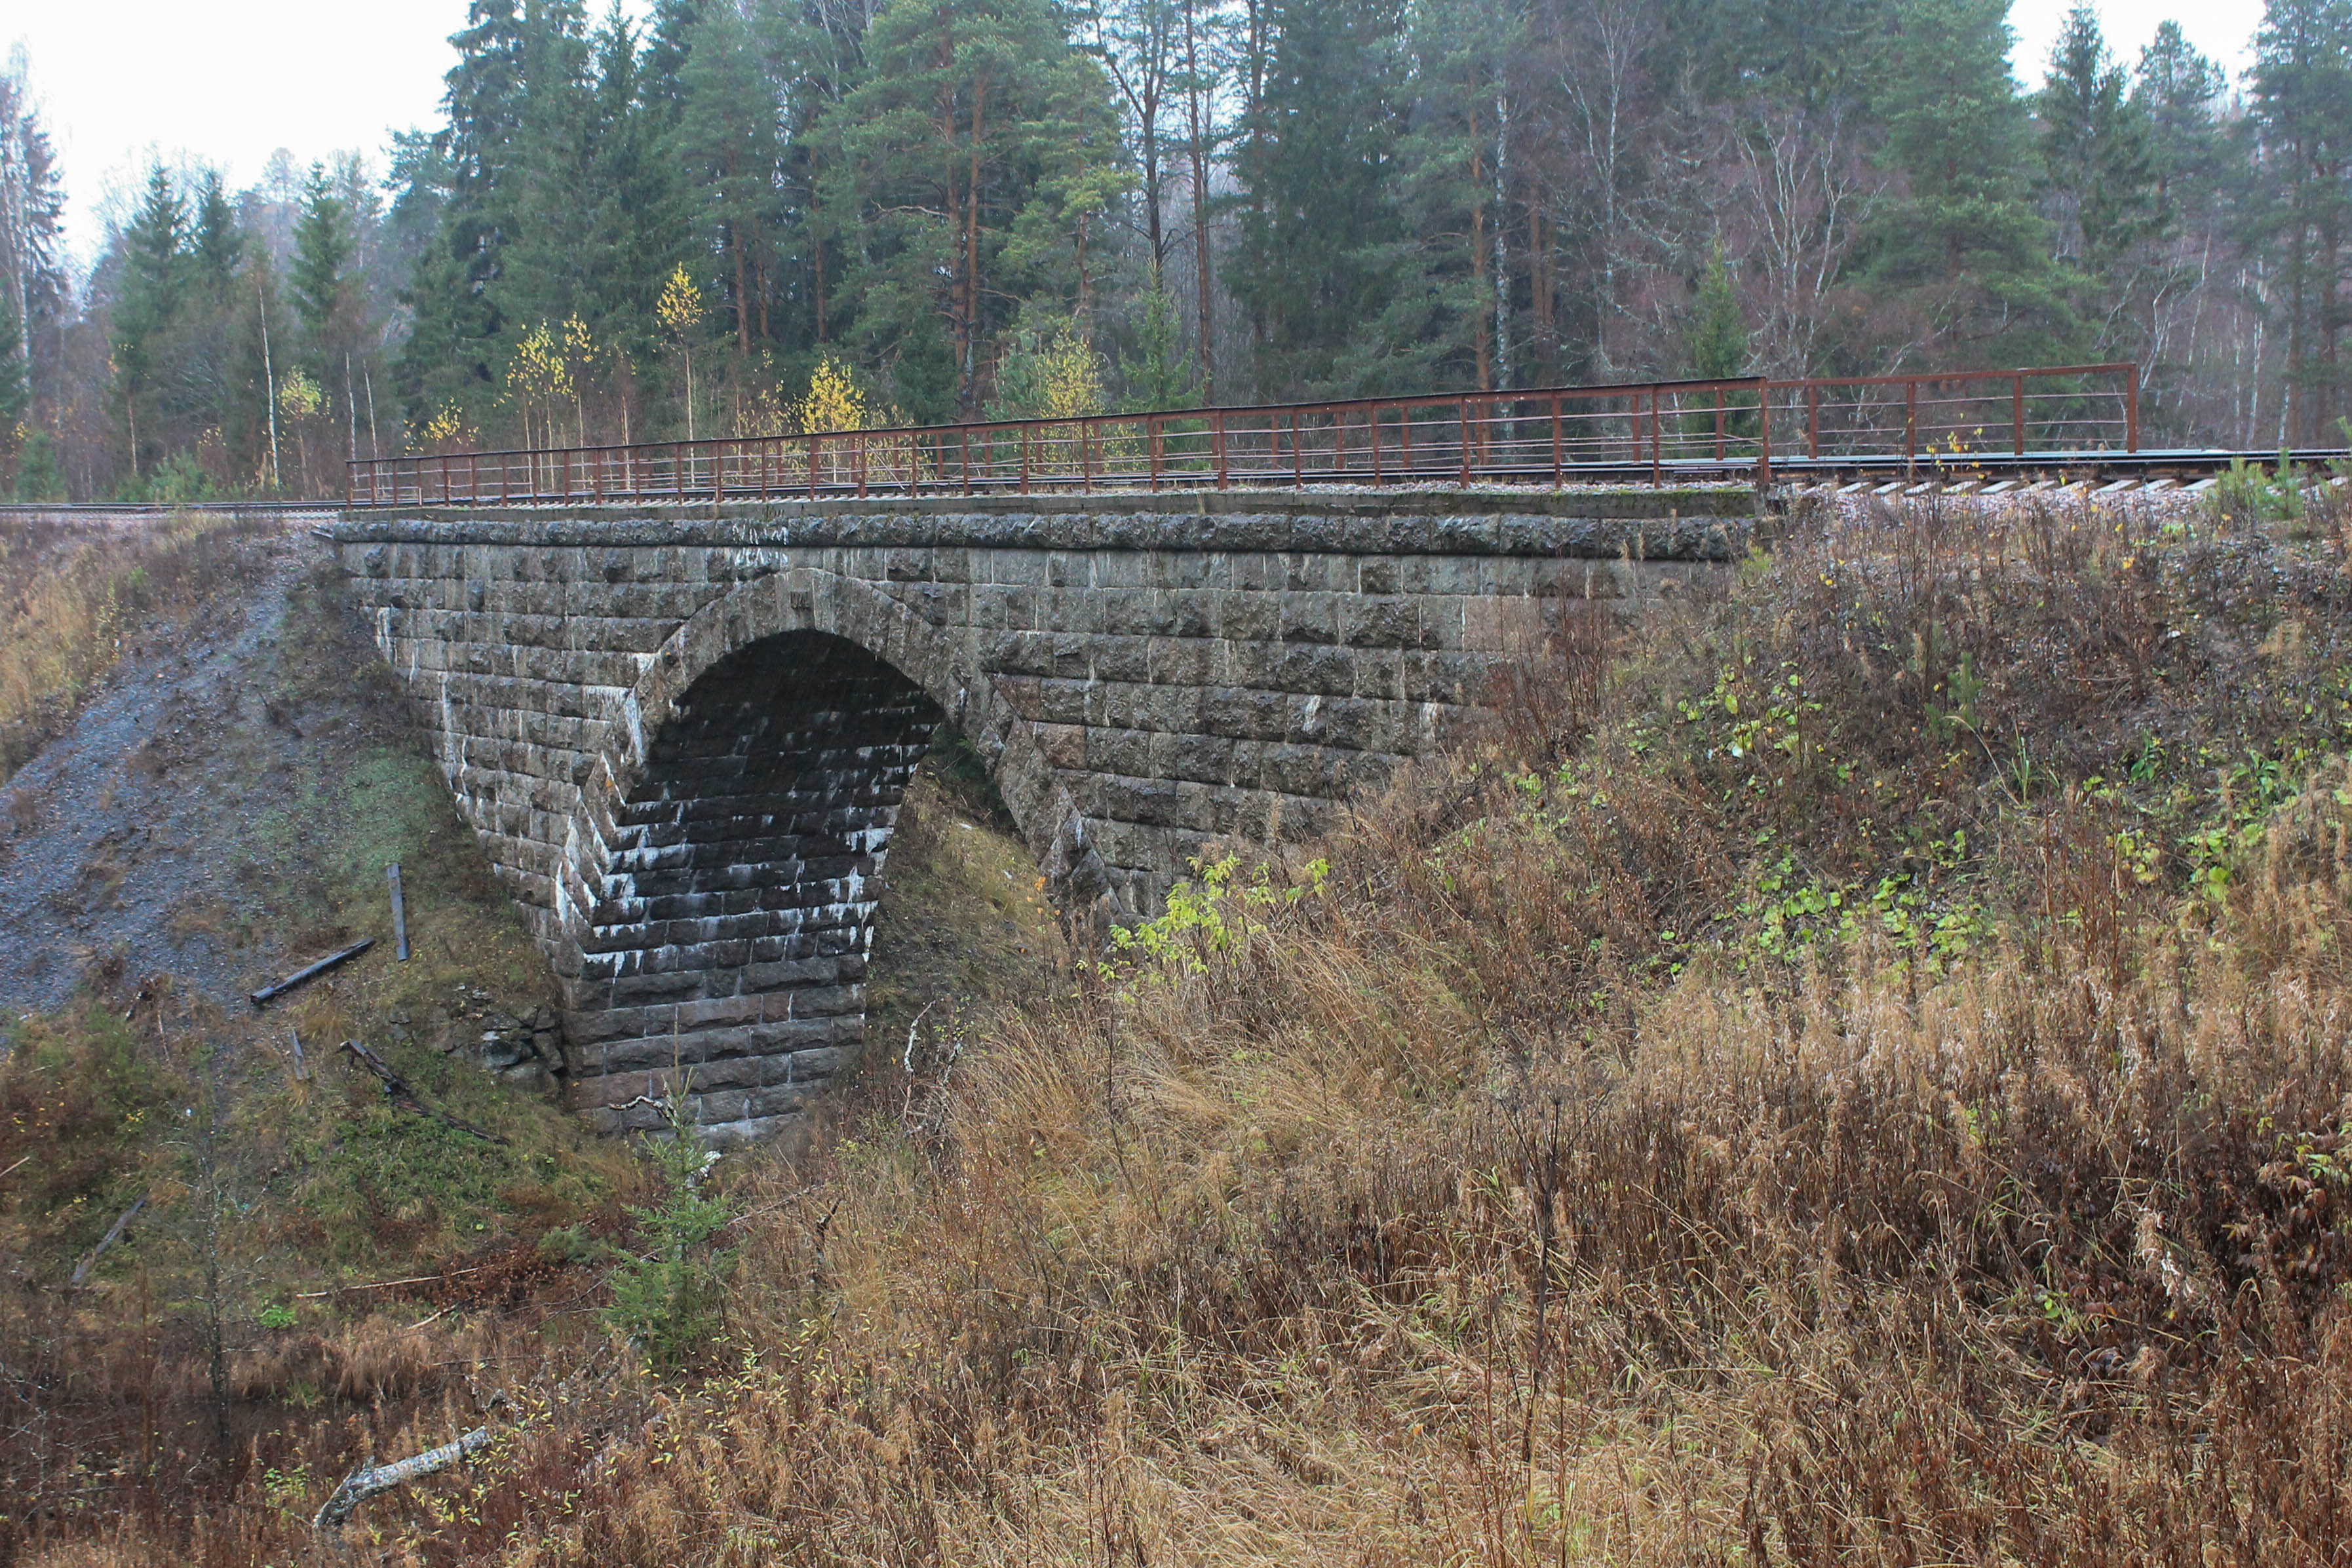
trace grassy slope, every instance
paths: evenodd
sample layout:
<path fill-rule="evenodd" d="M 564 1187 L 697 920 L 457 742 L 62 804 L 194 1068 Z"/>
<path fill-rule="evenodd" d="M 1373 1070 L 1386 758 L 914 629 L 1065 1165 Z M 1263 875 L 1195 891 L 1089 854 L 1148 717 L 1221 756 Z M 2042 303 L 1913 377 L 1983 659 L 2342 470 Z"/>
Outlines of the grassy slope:
<path fill-rule="evenodd" d="M 510 1435 L 481 1470 L 371 1505 L 365 1528 L 403 1561 L 597 1563 L 914 1562 L 2322 1562 L 2347 1534 L 2345 1285 L 2346 938 L 2352 934 L 2352 578 L 2336 517 L 2296 543 L 2140 534 L 2111 513 L 2028 515 L 2004 529 L 1934 515 L 1785 549 L 1722 602 L 1650 621 L 1621 649 L 1588 625 L 1500 694 L 1505 718 L 1297 855 L 1234 862 L 1067 991 L 980 1020 L 961 1052 L 870 1067 L 843 1134 L 803 1161 L 745 1161 L 725 1183 L 745 1207 L 729 1327 L 695 1377 L 653 1383 L 586 1337 L 537 1332 L 530 1349 L 478 1311 L 435 1325 L 518 1394 Z M 52 1561 L 287 1561 L 342 1446 L 279 1444 L 279 1494 L 257 1465 L 196 1539 L 163 1527 Z M 388 1448 L 438 1440 L 459 1416 L 402 1406 L 376 1426 Z"/>

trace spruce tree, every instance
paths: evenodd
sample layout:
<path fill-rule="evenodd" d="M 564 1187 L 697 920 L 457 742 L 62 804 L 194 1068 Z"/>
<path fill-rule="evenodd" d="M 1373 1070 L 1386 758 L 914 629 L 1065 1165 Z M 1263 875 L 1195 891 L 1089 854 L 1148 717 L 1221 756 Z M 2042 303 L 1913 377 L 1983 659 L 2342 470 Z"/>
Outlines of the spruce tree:
<path fill-rule="evenodd" d="M 1418 377 L 1415 366 L 1396 376 L 1388 351 L 1409 346 L 1366 326 L 1393 309 L 1414 242 L 1393 177 L 1409 94 L 1402 6 L 1393 0 L 1266 0 L 1270 36 L 1262 96 L 1243 134 L 1258 151 L 1244 166 L 1249 187 L 1227 282 L 1236 298 L 1262 326 L 1257 371 L 1261 396 L 1278 398 L 1396 390 Z"/>
<path fill-rule="evenodd" d="M 412 156 L 407 164 L 413 180 L 395 204 L 395 214 L 434 214 L 436 232 L 422 249 L 404 299 L 412 313 L 412 329 L 402 353 L 399 379 L 411 425 L 419 427 L 450 411 L 472 423 L 488 415 L 504 320 L 492 289 L 500 274 L 504 244 L 512 218 L 502 207 L 504 178 L 509 172 L 522 90 L 523 21 L 513 0 L 469 0 L 467 26 L 449 39 L 459 57 L 445 77 L 446 127 L 434 137 L 431 157 Z"/>
<path fill-rule="evenodd" d="M 1735 273 L 1718 236 L 1696 283 L 1692 308 L 1684 331 L 1684 356 L 1689 377 L 1704 381 L 1728 381 L 1751 373 L 1752 344 L 1743 317 Z M 1756 432 L 1755 398 L 1740 392 L 1721 393 L 1720 405 L 1729 413 L 1724 427 L 1727 434 L 1747 438 Z M 1712 408 L 1685 417 L 1685 430 L 1693 435 L 1711 439 L 1716 430 L 1716 414 Z"/>
<path fill-rule="evenodd" d="M 2132 93 L 2147 125 L 2159 206 L 2190 223 L 2207 213 L 2217 190 L 2230 176 L 2228 138 L 2217 120 L 2215 111 L 2229 85 L 2226 72 L 2190 46 L 2178 23 L 2167 20 L 2142 52 Z"/>
<path fill-rule="evenodd" d="M 2274 272 L 2273 305 L 2286 339 L 2286 439 L 2315 444 L 2329 439 L 2348 404 L 2343 340 L 2352 318 L 2344 302 L 2345 278 L 2352 247 L 2352 0 L 2271 0 L 2256 40 L 2252 110 L 2262 151 L 2247 235 Z"/>
<path fill-rule="evenodd" d="M 1894 32 L 1880 60 L 1876 108 L 1885 124 L 1884 161 L 1907 182 L 1906 198 L 1889 204 L 1876 224 L 1865 268 L 1868 282 L 1906 309 L 1931 363 L 1956 365 L 2047 362 L 2065 357 L 2074 348 L 2074 326 L 2051 251 L 2048 225 L 2035 207 L 2031 188 L 2032 126 L 2010 72 L 2007 0 L 1897 0 Z"/>
<path fill-rule="evenodd" d="M 692 35 L 705 14 L 701 0 L 654 0 L 640 68 L 642 100 L 673 120 L 688 92 L 683 78 L 693 49 Z"/>
<path fill-rule="evenodd" d="M 1526 135 L 1514 125 L 1526 115 L 1512 62 L 1526 45 L 1523 22 L 1510 0 L 1433 0 L 1414 10 L 1407 61 L 1413 84 L 1395 177 L 1405 223 L 1418 243 L 1401 257 L 1390 306 L 1369 326 L 1381 343 L 1391 374 L 1430 385 L 1504 386 L 1512 381 L 1507 307 L 1511 286 L 1512 158 L 1525 155 Z M 1362 350 L 1342 359 L 1343 374 Z"/>
<path fill-rule="evenodd" d="M 1119 370 L 1126 387 L 1121 407 L 1128 412 L 1153 412 L 1191 407 L 1197 401 L 1198 381 L 1193 361 L 1181 349 L 1174 303 L 1164 287 L 1153 287 L 1144 296 L 1142 316 L 1136 330 L 1135 354 L 1121 357 Z"/>
<path fill-rule="evenodd" d="M 205 171 L 200 181 L 194 205 L 191 247 L 193 267 L 201 286 L 216 300 L 225 296 L 243 259 L 245 238 L 218 171 Z"/>
<path fill-rule="evenodd" d="M 2133 249 L 2158 236 L 2166 220 L 2158 197 L 2157 172 L 2146 110 L 2126 89 L 2126 73 L 2109 54 L 2095 13 L 2088 4 L 2077 4 L 2053 51 L 2045 83 L 2035 102 L 2042 125 L 2042 153 L 2061 257 L 2074 263 L 2095 287 L 2106 292 L 2128 281 L 2122 276 Z"/>
<path fill-rule="evenodd" d="M 25 338 L 12 300 L 0 295 L 0 457 L 14 458 L 19 444 L 18 431 L 30 404 L 30 387 L 27 365 L 23 352 Z"/>
<path fill-rule="evenodd" d="M 575 317 L 601 326 L 594 277 L 604 258 L 593 225 L 604 204 L 595 187 L 596 100 L 593 50 L 579 0 L 554 0 L 528 6 L 521 26 L 519 85 L 511 102 L 513 124 L 492 207 L 499 223 L 497 274 L 485 287 L 505 326 L 490 354 L 494 364 L 503 371 L 522 334 Z"/>
<path fill-rule="evenodd" d="M 141 204 L 123 232 L 120 296 L 114 308 L 112 348 L 132 476 L 145 472 L 150 453 L 161 450 L 163 410 L 157 392 L 173 350 L 171 336 L 180 325 L 188 284 L 185 206 L 167 173 L 158 165 L 152 167 Z"/>
<path fill-rule="evenodd" d="M 1685 337 L 1685 359 L 1691 378 L 1714 382 L 1733 379 L 1749 373 L 1750 342 L 1740 308 L 1736 279 L 1720 238 L 1714 243 L 1707 264 L 1700 274 Z"/>
<path fill-rule="evenodd" d="M 321 165 L 312 164 L 305 189 L 304 203 L 295 235 L 295 253 L 289 277 L 299 313 L 314 348 L 323 351 L 334 332 L 344 289 L 345 269 L 353 251 L 345 204 L 336 194 Z"/>
<path fill-rule="evenodd" d="M 616 2 L 592 40 L 593 79 L 587 167 L 579 195 L 590 235 L 582 314 L 604 341 L 626 355 L 632 366 L 658 364 L 655 311 L 662 282 L 694 252 L 680 172 L 667 145 L 667 111 L 643 102 L 637 35 Z"/>

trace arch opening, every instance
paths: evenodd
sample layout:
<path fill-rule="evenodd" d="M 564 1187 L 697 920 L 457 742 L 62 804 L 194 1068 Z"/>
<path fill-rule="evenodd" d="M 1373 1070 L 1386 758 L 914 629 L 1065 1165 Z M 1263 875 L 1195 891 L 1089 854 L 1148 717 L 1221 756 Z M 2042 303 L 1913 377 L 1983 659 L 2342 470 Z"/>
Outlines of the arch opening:
<path fill-rule="evenodd" d="M 701 1137 L 717 1144 L 757 1142 L 785 1129 L 862 1043 L 867 958 L 888 844 L 908 782 L 945 715 L 907 674 L 852 641 L 825 632 L 796 629 L 754 642 L 717 661 L 677 698 L 613 818 L 601 883 L 583 925 L 567 1019 L 582 1108 L 610 1131 L 643 1130 L 662 1124 L 661 1098 L 682 1081 Z"/>

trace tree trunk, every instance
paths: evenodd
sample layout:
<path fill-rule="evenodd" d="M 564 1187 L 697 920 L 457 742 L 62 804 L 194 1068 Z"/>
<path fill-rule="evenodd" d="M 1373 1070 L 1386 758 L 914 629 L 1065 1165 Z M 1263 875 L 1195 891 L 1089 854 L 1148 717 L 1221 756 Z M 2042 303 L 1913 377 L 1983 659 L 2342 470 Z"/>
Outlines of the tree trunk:
<path fill-rule="evenodd" d="M 1479 391 L 1490 391 L 1494 388 L 1492 353 L 1487 310 L 1493 281 L 1489 270 L 1486 231 L 1487 216 L 1484 160 L 1477 113 L 1474 110 L 1469 116 L 1470 183 L 1474 194 L 1471 214 L 1471 255 L 1474 286 L 1473 335 L 1475 382 Z"/>
<path fill-rule="evenodd" d="M 1194 0 L 1185 0 L 1184 17 L 1187 71 L 1187 100 L 1189 151 L 1192 173 L 1195 253 L 1197 333 L 1203 404 L 1217 402 L 1213 340 L 1212 245 L 1207 218 L 1207 151 Z"/>
<path fill-rule="evenodd" d="M 984 70 L 975 82 L 964 223 L 963 291 L 960 376 L 961 380 L 960 403 L 967 420 L 977 416 L 978 408 L 977 378 L 978 300 L 980 296 L 978 272 L 979 200 L 985 106 L 990 82 Z"/>

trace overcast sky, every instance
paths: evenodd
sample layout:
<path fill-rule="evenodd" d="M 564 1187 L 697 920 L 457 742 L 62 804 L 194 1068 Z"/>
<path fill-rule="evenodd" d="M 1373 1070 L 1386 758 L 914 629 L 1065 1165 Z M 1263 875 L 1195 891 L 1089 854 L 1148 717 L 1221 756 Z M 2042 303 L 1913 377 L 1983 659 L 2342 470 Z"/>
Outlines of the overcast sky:
<path fill-rule="evenodd" d="M 355 147 L 378 157 L 390 131 L 433 123 L 450 53 L 446 38 L 463 25 L 467 0 L 368 0 L 360 4 L 289 0 L 0 0 L 0 46 L 20 45 L 29 56 L 31 85 L 63 157 L 73 250 L 85 265 L 102 240 L 110 192 L 128 192 L 153 155 L 175 164 L 184 158 L 220 166 L 233 187 L 253 183 L 274 149 L 287 147 L 300 165 Z M 2165 16 L 2178 17 L 2193 43 L 2233 69 L 2243 68 L 2260 0 L 2097 0 L 2111 45 L 2131 61 Z M 2035 83 L 2072 0 L 2017 0 L 2012 11 L 2020 78 Z"/>

